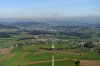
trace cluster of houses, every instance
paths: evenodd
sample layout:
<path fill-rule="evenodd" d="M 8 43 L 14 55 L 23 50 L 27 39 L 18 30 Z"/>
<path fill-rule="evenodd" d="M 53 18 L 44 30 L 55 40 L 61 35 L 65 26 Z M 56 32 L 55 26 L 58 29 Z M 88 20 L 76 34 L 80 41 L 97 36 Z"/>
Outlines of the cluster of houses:
<path fill-rule="evenodd" d="M 40 42 L 38 41 L 45 42 L 49 42 L 47 41 L 56 42 L 60 42 L 62 44 L 63 43 L 70 44 L 74 43 L 72 44 L 78 44 L 82 45 L 88 42 L 91 42 L 96 45 L 100 44 L 100 40 L 94 41 L 82 39 L 59 39 L 53 36 L 47 36 L 39 35 L 35 35 L 33 41 L 35 41 Z"/>
<path fill-rule="evenodd" d="M 88 42 L 93 42 L 91 43 L 97 46 L 100 46 L 100 40 L 95 41 L 91 41 L 83 39 L 59 39 L 53 36 L 48 35 L 50 36 L 40 35 L 35 35 L 35 36 L 27 38 L 23 38 L 17 41 L 16 45 L 14 47 L 19 47 L 32 44 L 76 44 L 82 46 Z M 90 49 L 92 50 L 91 51 L 95 50 L 97 48 L 95 47 Z M 11 46 L 11 50 L 12 48 L 13 46 Z"/>
<path fill-rule="evenodd" d="M 46 36 L 40 35 L 36 35 L 30 38 L 25 38 L 18 40 L 17 44 L 15 45 L 18 46 L 18 44 L 22 44 L 25 45 L 27 43 L 38 43 L 42 44 L 42 42 L 45 43 L 50 43 L 63 44 L 78 44 L 83 45 L 88 42 L 92 42 L 92 44 L 96 45 L 100 45 L 100 40 L 94 41 L 87 40 L 83 39 L 59 39 L 53 36 Z"/>

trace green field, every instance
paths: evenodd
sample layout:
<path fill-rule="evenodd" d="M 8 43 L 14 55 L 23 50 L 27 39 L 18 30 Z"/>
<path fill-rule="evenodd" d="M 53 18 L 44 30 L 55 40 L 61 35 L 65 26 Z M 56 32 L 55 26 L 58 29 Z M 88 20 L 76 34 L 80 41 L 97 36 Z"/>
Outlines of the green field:
<path fill-rule="evenodd" d="M 74 61 L 75 63 L 75 60 L 79 59 L 80 60 L 88 60 L 88 61 L 92 60 L 96 61 L 100 61 L 100 54 L 93 51 L 90 51 L 90 49 L 84 48 L 84 47 L 72 49 L 65 49 L 66 47 L 70 48 L 71 46 L 76 47 L 79 45 L 73 44 L 59 44 L 55 43 L 55 48 L 65 48 L 61 50 L 53 50 L 55 51 L 50 50 L 38 49 L 41 47 L 47 48 L 51 48 L 52 44 L 37 44 L 33 42 L 32 44 L 28 44 L 27 45 L 20 47 L 15 47 L 10 51 L 6 50 L 7 53 L 1 53 L 4 52 L 5 52 L 5 48 L 11 49 L 9 48 L 12 44 L 14 47 L 16 43 L 19 38 L 27 37 L 31 37 L 31 35 L 29 35 L 26 33 L 21 33 L 18 35 L 12 35 L 12 37 L 8 38 L 0 38 L 0 50 L 3 50 L 1 51 L 0 52 L 1 52 L 0 55 L 0 66 L 51 66 L 52 64 L 52 55 L 56 56 L 55 57 L 55 66 L 73 66 L 75 65 Z M 27 42 L 29 43 L 31 41 Z M 82 54 L 81 56 L 79 55 Z M 81 66 L 83 66 L 82 64 Z"/>
<path fill-rule="evenodd" d="M 96 52 L 91 52 L 87 51 L 87 50 L 86 48 L 86 52 L 81 52 L 84 51 L 83 49 L 65 50 L 54 51 L 54 52 L 47 50 L 42 50 L 38 49 L 38 46 L 36 45 L 28 45 L 30 46 L 26 46 L 19 48 L 15 48 L 9 53 L 5 55 L 0 55 L 0 65 L 3 66 L 51 66 L 51 60 L 50 62 L 52 55 L 55 55 L 55 66 L 74 66 L 74 59 L 87 60 L 100 60 L 100 54 L 94 53 Z M 80 56 L 80 54 L 81 53 L 84 55 Z"/>

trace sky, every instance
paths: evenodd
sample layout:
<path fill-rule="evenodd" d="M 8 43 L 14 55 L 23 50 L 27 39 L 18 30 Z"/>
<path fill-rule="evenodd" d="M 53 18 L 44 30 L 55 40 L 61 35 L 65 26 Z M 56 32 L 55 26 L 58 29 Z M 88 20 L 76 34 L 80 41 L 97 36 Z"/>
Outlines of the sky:
<path fill-rule="evenodd" d="M 77 17 L 92 16 L 100 16 L 100 0 L 0 0 L 0 19 L 18 19 L 16 18 L 21 19 L 26 19 L 41 18 L 62 18 L 73 17 Z"/>

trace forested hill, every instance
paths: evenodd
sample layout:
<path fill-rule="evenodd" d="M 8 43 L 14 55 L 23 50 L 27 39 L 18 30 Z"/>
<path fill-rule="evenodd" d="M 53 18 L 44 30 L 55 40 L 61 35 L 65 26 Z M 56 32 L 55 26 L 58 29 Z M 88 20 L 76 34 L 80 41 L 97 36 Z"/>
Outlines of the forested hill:
<path fill-rule="evenodd" d="M 17 27 L 13 26 L 11 26 L 0 24 L 0 29 L 17 29 Z"/>
<path fill-rule="evenodd" d="M 27 27 L 39 25 L 47 25 L 47 24 L 39 22 L 14 22 L 12 23 L 7 24 L 13 26 L 14 26 Z"/>

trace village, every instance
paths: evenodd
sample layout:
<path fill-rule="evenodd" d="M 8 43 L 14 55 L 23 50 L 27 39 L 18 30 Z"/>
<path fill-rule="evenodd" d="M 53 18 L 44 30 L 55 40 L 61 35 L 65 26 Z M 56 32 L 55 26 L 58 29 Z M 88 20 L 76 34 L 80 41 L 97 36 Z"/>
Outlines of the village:
<path fill-rule="evenodd" d="M 61 49 L 59 46 L 59 48 L 55 48 L 55 50 L 69 49 L 74 49 L 84 47 L 90 49 L 90 51 L 94 51 L 98 53 L 100 53 L 100 50 L 98 46 L 100 45 L 100 40 L 93 41 L 84 39 L 59 39 L 53 36 L 48 35 L 50 36 L 48 36 L 42 35 L 35 35 L 35 36 L 26 38 L 22 38 L 18 40 L 16 45 L 14 46 L 10 46 L 13 47 L 19 47 L 23 46 L 27 45 L 25 46 L 34 44 L 38 45 L 41 45 L 39 48 L 40 49 L 44 49 L 49 50 L 53 48 L 43 47 L 42 45 L 50 45 L 54 44 L 57 45 L 62 45 Z M 64 47 L 62 46 L 65 45 Z"/>

